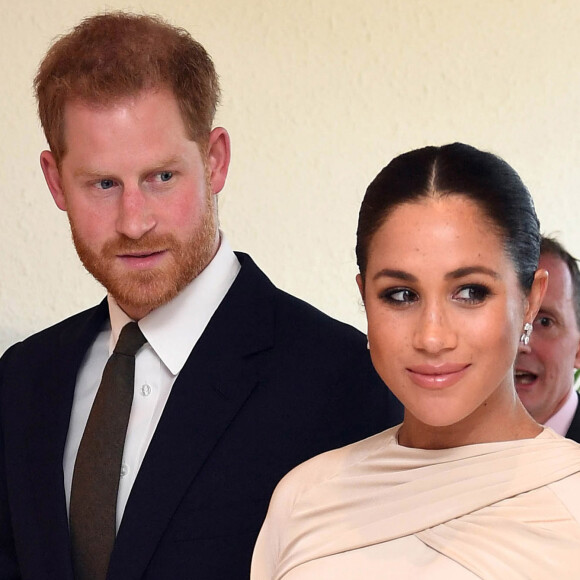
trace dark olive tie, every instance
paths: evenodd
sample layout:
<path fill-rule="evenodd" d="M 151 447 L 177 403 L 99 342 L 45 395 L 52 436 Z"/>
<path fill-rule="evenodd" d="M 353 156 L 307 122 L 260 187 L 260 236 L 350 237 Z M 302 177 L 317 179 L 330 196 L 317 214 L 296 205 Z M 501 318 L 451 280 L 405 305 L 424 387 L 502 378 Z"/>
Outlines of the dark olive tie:
<path fill-rule="evenodd" d="M 107 363 L 81 440 L 74 467 L 70 504 L 70 523 L 73 563 L 76 580 L 105 580 L 116 534 L 116 506 L 124 444 L 134 391 L 135 355 L 146 341 L 135 321 L 124 325 L 114 350 Z"/>

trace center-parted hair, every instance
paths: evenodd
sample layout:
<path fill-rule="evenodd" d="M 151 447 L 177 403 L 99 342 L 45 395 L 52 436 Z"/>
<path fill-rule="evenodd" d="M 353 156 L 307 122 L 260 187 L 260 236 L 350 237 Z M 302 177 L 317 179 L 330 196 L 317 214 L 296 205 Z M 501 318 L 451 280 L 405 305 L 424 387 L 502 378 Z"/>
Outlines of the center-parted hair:
<path fill-rule="evenodd" d="M 75 100 L 95 106 L 106 106 L 120 99 L 137 95 L 144 90 L 166 88 L 172 91 L 178 102 L 183 119 L 190 138 L 204 145 L 210 133 L 220 94 L 218 78 L 212 61 L 205 49 L 183 29 L 172 26 L 159 17 L 121 12 L 111 12 L 93 16 L 84 20 L 70 32 L 55 41 L 40 64 L 34 83 L 40 120 L 50 148 L 59 166 L 66 151 L 64 136 L 64 112 L 66 103 Z"/>
<path fill-rule="evenodd" d="M 394 158 L 377 176 L 368 187 L 360 209 L 357 233 L 356 253 L 359 270 L 364 280 L 368 259 L 368 249 L 374 235 L 394 209 L 403 204 L 415 202 L 425 198 L 452 195 L 464 196 L 474 202 L 481 208 L 489 223 L 496 228 L 515 267 L 521 287 L 526 291 L 530 289 L 537 269 L 540 251 L 540 238 L 539 223 L 530 193 L 515 170 L 500 157 L 461 143 L 455 143 L 439 147 L 432 146 L 411 151 Z"/>

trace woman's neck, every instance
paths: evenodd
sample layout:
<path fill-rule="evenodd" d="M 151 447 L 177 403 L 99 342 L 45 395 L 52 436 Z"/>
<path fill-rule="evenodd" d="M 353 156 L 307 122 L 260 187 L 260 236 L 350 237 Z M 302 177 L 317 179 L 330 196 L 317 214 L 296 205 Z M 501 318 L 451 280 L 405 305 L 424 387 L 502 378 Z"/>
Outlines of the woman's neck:
<path fill-rule="evenodd" d="M 404 420 L 398 434 L 398 440 L 400 445 L 408 447 L 426 449 L 444 449 L 473 444 L 533 438 L 540 434 L 544 428 L 531 418 L 519 400 L 516 394 L 512 400 L 496 409 L 491 411 L 488 400 L 473 413 L 455 424 L 446 426 L 435 426 L 424 424 L 406 410 Z"/>

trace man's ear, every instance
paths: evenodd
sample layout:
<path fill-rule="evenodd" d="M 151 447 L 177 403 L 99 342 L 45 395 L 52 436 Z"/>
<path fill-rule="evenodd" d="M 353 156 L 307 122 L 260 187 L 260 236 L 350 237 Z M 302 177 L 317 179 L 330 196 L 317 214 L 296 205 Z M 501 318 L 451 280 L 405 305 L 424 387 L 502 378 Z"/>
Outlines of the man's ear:
<path fill-rule="evenodd" d="M 40 163 L 47 185 L 58 208 L 64 211 L 67 210 L 65 197 L 60 174 L 57 164 L 53 155 L 50 151 L 46 150 L 41 153 L 40 158 Z"/>
<path fill-rule="evenodd" d="M 207 165 L 213 194 L 219 193 L 224 187 L 227 176 L 230 160 L 230 139 L 226 130 L 220 126 L 212 130 L 209 137 L 207 151 Z"/>
<path fill-rule="evenodd" d="M 527 298 L 527 304 L 524 318 L 524 322 L 533 323 L 537 314 L 540 309 L 548 284 L 548 272 L 544 269 L 538 269 L 535 273 L 533 283 Z"/>

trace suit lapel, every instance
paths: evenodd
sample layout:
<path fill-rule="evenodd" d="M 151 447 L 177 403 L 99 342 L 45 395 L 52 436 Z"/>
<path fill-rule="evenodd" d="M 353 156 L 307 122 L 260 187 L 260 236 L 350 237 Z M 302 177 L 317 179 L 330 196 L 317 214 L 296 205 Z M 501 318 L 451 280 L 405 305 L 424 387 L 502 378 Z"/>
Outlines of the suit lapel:
<path fill-rule="evenodd" d="M 46 559 L 47 577 L 58 577 L 66 569 L 71 576 L 68 526 L 62 462 L 68 429 L 77 373 L 87 350 L 105 321 L 107 314 L 106 302 L 91 311 L 75 317 L 73 324 L 65 325 L 58 340 L 47 346 L 46 378 L 34 390 L 30 402 L 30 417 L 28 434 L 26 467 L 28 471 L 26 478 L 30 483 L 31 499 L 30 507 L 34 512 Z M 60 571 L 54 576 L 48 574 L 49 570 Z"/>
<path fill-rule="evenodd" d="M 580 400 L 579 403 L 567 433 L 566 432 L 566 437 L 571 439 L 577 442 L 580 442 Z M 580 396 L 577 392 L 576 396 L 580 397 Z"/>
<path fill-rule="evenodd" d="M 78 371 L 88 350 L 107 319 L 107 306 L 105 300 L 98 307 L 78 318 L 76 324 L 66 326 L 60 334 L 57 344 L 49 346 L 51 364 L 46 369 L 48 377 L 44 383 L 48 387 L 35 391 L 38 409 L 37 420 L 43 423 L 40 430 L 37 425 L 30 435 L 38 439 L 30 447 L 31 455 L 36 455 L 40 458 L 63 453 L 67 435 Z"/>
<path fill-rule="evenodd" d="M 241 255 L 242 269 L 190 356 L 175 383 L 128 500 L 112 557 L 109 578 L 140 577 L 181 500 L 216 445 L 258 382 L 259 374 L 259 353 L 270 349 L 273 341 L 273 286 L 248 257 Z M 130 553 L 131 561 L 125 557 Z"/>

